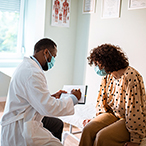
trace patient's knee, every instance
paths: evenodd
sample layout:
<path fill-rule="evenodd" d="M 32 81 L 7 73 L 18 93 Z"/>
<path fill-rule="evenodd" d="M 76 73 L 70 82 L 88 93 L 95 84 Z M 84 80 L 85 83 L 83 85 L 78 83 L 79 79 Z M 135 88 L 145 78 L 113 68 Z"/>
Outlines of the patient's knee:
<path fill-rule="evenodd" d="M 82 133 L 85 134 L 89 134 L 91 132 L 91 128 L 90 124 L 88 124 L 83 128 Z"/>
<path fill-rule="evenodd" d="M 94 139 L 96 135 L 97 131 L 97 129 L 99 128 L 95 127 L 95 122 L 91 122 L 89 123 L 83 128 L 82 135 L 87 135 L 91 138 Z"/>
<path fill-rule="evenodd" d="M 108 137 L 106 131 L 104 130 L 100 130 L 96 135 L 95 141 L 94 142 L 94 146 L 96 146 L 103 145 L 103 144 L 105 141 L 106 139 L 106 142 Z"/>

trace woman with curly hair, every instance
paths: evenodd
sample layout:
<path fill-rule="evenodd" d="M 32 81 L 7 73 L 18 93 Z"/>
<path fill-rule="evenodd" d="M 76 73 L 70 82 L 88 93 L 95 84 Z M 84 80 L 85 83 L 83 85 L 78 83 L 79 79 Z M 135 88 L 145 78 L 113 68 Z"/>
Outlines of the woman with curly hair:
<path fill-rule="evenodd" d="M 90 51 L 90 56 L 87 58 L 90 66 L 95 65 L 95 70 L 97 74 L 103 76 L 97 100 L 96 109 L 96 117 L 91 120 L 91 119 L 84 120 L 83 123 L 84 127 L 79 145 L 80 146 L 138 146 L 146 135 L 146 99 L 144 83 L 141 75 L 133 68 L 129 66 L 128 58 L 126 56 L 122 51 L 120 47 L 109 44 L 104 44 Z"/>

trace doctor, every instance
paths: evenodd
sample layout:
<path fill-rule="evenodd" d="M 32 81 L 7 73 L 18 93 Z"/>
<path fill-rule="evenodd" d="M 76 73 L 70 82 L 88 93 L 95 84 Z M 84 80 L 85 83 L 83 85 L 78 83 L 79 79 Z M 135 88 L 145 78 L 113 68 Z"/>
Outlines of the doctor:
<path fill-rule="evenodd" d="M 32 57 L 28 58 L 25 57 L 21 64 L 18 67 L 12 77 L 9 88 L 8 95 L 4 112 L 1 122 L 2 127 L 1 130 L 1 146 L 58 146 L 62 146 L 59 140 L 52 135 L 51 132 L 44 128 L 41 121 L 44 116 L 61 116 L 70 115 L 74 113 L 74 105 L 78 103 L 78 101 L 81 97 L 81 93 L 80 90 L 72 90 L 71 95 L 65 98 L 59 99 L 61 93 L 66 92 L 61 90 L 56 93 L 52 95 L 50 93 L 47 86 L 47 82 L 43 70 L 46 71 L 54 66 L 55 59 L 57 52 L 57 46 L 51 39 L 45 38 L 38 41 L 35 45 L 34 50 L 34 54 Z"/>

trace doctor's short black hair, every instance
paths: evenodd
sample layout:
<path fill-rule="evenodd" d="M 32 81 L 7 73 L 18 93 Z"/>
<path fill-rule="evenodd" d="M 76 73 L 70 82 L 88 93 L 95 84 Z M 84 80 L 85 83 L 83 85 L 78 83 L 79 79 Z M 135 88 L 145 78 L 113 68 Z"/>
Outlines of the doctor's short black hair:
<path fill-rule="evenodd" d="M 91 50 L 90 55 L 91 56 L 87 57 L 89 65 L 92 66 L 94 63 L 95 67 L 97 65 L 96 61 L 97 62 L 103 66 L 106 72 L 109 73 L 113 72 L 114 71 L 118 71 L 118 70 L 126 68 L 128 65 L 129 67 L 129 62 L 127 57 L 124 53 L 119 46 L 115 46 L 110 44 L 103 44 L 99 46 L 98 47 Z"/>
<path fill-rule="evenodd" d="M 40 40 L 35 44 L 34 49 L 35 54 L 36 53 L 42 50 L 45 50 L 46 48 L 50 50 L 52 49 L 56 49 L 54 48 L 57 47 L 56 43 L 50 39 L 46 38 L 44 38 Z"/>

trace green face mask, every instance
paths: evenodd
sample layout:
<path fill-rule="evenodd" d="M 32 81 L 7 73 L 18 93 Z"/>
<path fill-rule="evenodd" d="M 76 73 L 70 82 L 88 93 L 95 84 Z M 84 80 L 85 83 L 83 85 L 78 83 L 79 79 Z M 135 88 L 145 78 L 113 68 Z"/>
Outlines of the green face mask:
<path fill-rule="evenodd" d="M 54 56 L 52 56 L 49 50 L 48 51 L 49 53 L 52 57 L 51 56 L 51 61 L 49 63 L 46 57 L 45 55 L 45 58 L 47 63 L 48 69 L 48 70 L 52 68 L 54 66 L 55 60 Z"/>
<path fill-rule="evenodd" d="M 105 70 L 104 71 L 104 67 L 101 71 L 98 66 L 98 64 L 94 69 L 97 74 L 101 76 L 106 76 L 107 74 Z"/>

